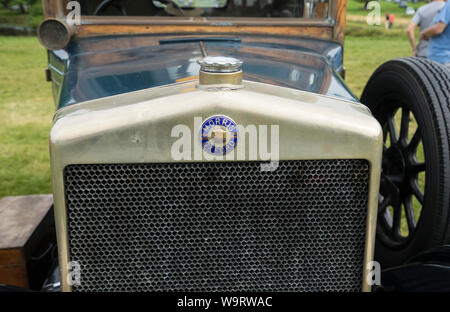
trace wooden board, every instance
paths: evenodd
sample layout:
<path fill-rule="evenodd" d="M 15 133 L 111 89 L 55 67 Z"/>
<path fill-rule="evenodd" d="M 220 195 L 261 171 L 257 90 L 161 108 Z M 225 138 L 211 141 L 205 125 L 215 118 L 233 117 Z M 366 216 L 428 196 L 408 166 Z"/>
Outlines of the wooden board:
<path fill-rule="evenodd" d="M 41 244 L 41 238 L 47 235 L 48 227 L 48 221 L 50 209 L 53 201 L 52 195 L 31 195 L 29 196 L 20 196 L 6 197 L 0 200 L 0 284 L 23 287 L 29 287 L 29 278 L 27 270 L 27 263 L 29 259 Z"/>
<path fill-rule="evenodd" d="M 188 26 L 184 25 L 125 25 L 85 24 L 77 27 L 76 36 L 81 37 L 98 36 L 107 34 L 112 35 L 141 34 L 168 34 L 173 33 L 178 34 L 201 33 L 230 34 L 249 34 L 272 35 L 297 36 L 325 39 L 331 39 L 332 26 L 306 26 L 298 25 L 286 26 L 282 25 L 266 26 L 252 26 L 240 25 L 222 26 L 200 25 L 192 25 Z"/>
<path fill-rule="evenodd" d="M 331 14 L 333 18 L 335 21 L 335 25 L 333 29 L 333 38 L 334 40 L 340 42 L 343 46 L 345 37 L 346 19 L 346 12 L 347 0 L 337 0 L 335 1 L 331 1 Z"/>

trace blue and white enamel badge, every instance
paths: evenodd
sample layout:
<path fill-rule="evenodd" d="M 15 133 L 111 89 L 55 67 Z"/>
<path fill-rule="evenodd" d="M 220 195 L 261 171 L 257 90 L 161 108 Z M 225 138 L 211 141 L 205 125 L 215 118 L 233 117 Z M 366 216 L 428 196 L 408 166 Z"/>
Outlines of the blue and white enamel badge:
<path fill-rule="evenodd" d="M 213 155 L 224 155 L 228 153 L 234 149 L 237 144 L 238 140 L 238 131 L 236 123 L 230 118 L 226 116 L 220 115 L 217 115 L 210 117 L 203 122 L 201 128 L 201 141 L 203 149 L 209 153 Z"/>

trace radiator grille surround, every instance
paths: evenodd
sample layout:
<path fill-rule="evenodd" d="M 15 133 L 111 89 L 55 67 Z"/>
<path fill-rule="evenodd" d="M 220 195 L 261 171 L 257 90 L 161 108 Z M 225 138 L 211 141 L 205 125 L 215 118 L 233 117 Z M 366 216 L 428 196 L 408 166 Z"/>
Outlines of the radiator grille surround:
<path fill-rule="evenodd" d="M 260 162 L 221 162 L 71 165 L 64 168 L 64 183 L 67 221 L 69 260 L 79 262 L 81 266 L 81 285 L 71 287 L 74 291 L 361 291 L 370 169 L 368 160 L 348 159 L 344 160 L 298 160 L 280 161 L 278 169 L 273 172 L 260 171 Z"/>

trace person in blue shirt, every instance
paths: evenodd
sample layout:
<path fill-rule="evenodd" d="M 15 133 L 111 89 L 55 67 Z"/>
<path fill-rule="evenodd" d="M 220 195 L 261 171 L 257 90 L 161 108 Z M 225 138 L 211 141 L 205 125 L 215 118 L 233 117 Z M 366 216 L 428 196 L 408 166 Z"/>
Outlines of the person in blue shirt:
<path fill-rule="evenodd" d="M 428 47 L 428 57 L 433 60 L 446 65 L 450 70 L 450 25 L 449 27 L 450 19 L 450 1 L 446 1 L 446 3 L 438 12 L 435 17 L 431 26 L 420 33 L 420 39 L 430 40 Z"/>

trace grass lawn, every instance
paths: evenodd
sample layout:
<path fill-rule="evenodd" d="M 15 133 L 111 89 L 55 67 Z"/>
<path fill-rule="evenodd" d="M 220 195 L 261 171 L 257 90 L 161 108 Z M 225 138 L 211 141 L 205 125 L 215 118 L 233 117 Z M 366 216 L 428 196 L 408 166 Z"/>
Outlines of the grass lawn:
<path fill-rule="evenodd" d="M 346 75 L 346 81 L 351 90 L 360 98 L 364 87 L 370 76 L 375 70 L 379 66 L 388 60 L 411 55 L 411 50 L 406 37 L 361 37 L 347 36 L 345 40 L 344 59 L 344 64 L 347 70 Z"/>
<path fill-rule="evenodd" d="M 50 129 L 53 110 L 53 102 L 51 96 L 50 83 L 45 81 L 44 69 L 46 68 L 46 50 L 40 46 L 36 37 L 0 37 L 0 119 L 1 123 L 0 130 L 0 197 L 11 195 L 42 193 L 51 192 L 48 145 L 48 134 Z"/>

